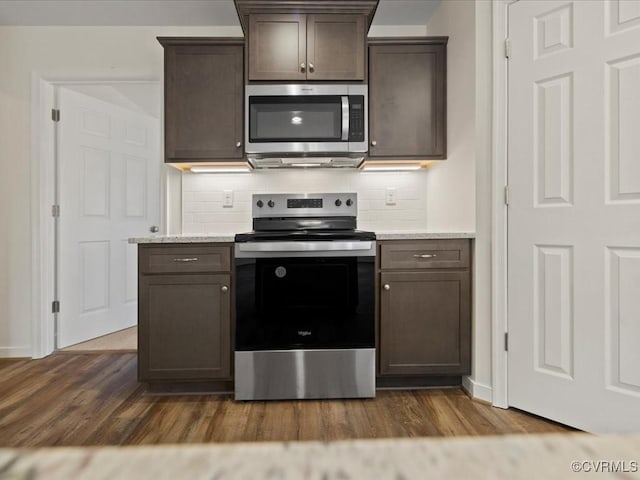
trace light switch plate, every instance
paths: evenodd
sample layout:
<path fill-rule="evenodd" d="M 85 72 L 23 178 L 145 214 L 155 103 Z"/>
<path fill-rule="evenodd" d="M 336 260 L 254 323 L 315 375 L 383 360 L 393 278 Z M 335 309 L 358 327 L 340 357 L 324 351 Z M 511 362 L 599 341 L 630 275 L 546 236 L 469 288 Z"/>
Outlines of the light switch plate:
<path fill-rule="evenodd" d="M 224 190 L 223 193 L 223 207 L 232 207 L 233 205 L 233 191 L 231 190 Z"/>
<path fill-rule="evenodd" d="M 387 205 L 395 205 L 396 203 L 396 188 L 391 187 L 387 187 L 389 188 L 386 188 L 385 203 Z"/>

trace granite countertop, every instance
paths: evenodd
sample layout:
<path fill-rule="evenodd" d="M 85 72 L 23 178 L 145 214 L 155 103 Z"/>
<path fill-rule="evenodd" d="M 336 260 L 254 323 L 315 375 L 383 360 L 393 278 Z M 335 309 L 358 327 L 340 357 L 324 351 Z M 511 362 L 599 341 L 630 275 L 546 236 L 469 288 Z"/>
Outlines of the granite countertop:
<path fill-rule="evenodd" d="M 234 233 L 226 233 L 224 234 L 196 234 L 174 235 L 157 235 L 145 237 L 136 237 L 128 239 L 129 243 L 190 243 L 230 243 L 234 242 Z M 475 233 L 471 232 L 439 232 L 417 231 L 375 231 L 378 240 L 407 240 L 430 239 L 450 239 L 475 238 Z"/>
<path fill-rule="evenodd" d="M 31 450 L 0 450 L 0 479 L 59 480 L 89 479 L 94 480 L 128 479 L 143 480 L 203 479 L 336 480 L 365 479 L 369 480 L 451 479 L 552 479 L 579 478 L 579 472 L 588 473 L 598 472 L 597 478 L 640 478 L 640 434 L 598 436 L 578 433 L 572 434 L 521 435 L 482 437 L 365 440 L 324 443 L 316 442 L 145 446 L 131 447 L 48 448 Z"/>
<path fill-rule="evenodd" d="M 424 230 L 400 230 L 396 231 L 376 231 L 376 240 L 408 240 L 431 239 L 466 239 L 475 238 L 476 234 L 473 232 L 431 232 Z"/>
<path fill-rule="evenodd" d="M 135 237 L 127 239 L 129 243 L 145 244 L 160 243 L 233 243 L 235 235 L 234 233 L 225 233 L 223 234 L 214 234 L 168 235 L 157 235 L 145 237 Z"/>

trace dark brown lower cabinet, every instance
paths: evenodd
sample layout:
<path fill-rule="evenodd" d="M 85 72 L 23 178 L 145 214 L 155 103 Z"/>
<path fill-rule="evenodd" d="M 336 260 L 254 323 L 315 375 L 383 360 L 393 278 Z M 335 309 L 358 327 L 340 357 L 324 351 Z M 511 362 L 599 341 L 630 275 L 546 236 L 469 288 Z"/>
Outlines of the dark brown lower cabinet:
<path fill-rule="evenodd" d="M 231 356 L 231 273 L 201 273 L 170 273 L 156 274 L 140 273 L 139 278 L 139 320 L 138 379 L 143 382 L 166 381 L 172 382 L 230 380 L 232 375 Z M 140 264 L 144 269 L 150 258 L 157 257 L 162 248 L 175 252 L 177 271 L 186 265 L 197 270 L 197 263 L 202 262 L 204 271 L 212 266 L 203 253 L 211 253 L 206 250 L 194 250 L 189 252 L 183 248 L 156 246 L 140 252 Z M 185 259 L 194 261 L 184 263 Z"/>
<path fill-rule="evenodd" d="M 470 268 L 437 268 L 439 252 L 460 252 L 460 257 L 468 266 L 469 251 L 469 241 L 453 240 L 451 249 L 446 249 L 447 241 L 438 241 L 383 243 L 381 250 L 384 264 L 384 255 L 395 258 L 404 254 L 417 261 L 425 261 L 414 269 L 392 270 L 381 270 L 380 277 L 379 371 L 379 375 L 397 376 L 440 375 L 457 376 L 471 373 L 470 355 L 471 351 L 471 279 Z"/>

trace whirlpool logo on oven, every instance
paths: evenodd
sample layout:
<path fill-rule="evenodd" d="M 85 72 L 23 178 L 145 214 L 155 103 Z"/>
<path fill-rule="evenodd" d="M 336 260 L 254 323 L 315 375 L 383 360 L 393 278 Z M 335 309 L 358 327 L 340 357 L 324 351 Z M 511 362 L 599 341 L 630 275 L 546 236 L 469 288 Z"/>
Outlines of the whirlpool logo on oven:
<path fill-rule="evenodd" d="M 305 330 L 300 330 L 296 333 L 298 333 L 298 336 L 305 337 L 309 336 L 313 333 L 311 331 Z"/>

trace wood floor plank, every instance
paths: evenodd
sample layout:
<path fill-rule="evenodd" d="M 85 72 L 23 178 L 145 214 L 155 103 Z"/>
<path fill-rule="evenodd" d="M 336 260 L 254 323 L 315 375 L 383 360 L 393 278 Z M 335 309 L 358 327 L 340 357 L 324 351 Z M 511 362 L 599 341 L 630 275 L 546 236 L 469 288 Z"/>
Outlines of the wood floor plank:
<path fill-rule="evenodd" d="M 235 402 L 231 395 L 157 395 L 146 393 L 145 386 L 136 381 L 137 358 L 131 353 L 72 354 L 67 352 L 38 360 L 0 360 L 0 447 L 17 447 L 160 444 L 169 443 L 318 440 L 323 441 L 370 438 L 505 434 L 519 433 L 570 432 L 570 428 L 515 410 L 501 410 L 471 399 L 458 389 L 408 390 L 378 391 L 375 400 L 320 400 Z"/>
<path fill-rule="evenodd" d="M 211 405 L 211 413 L 208 427 L 203 438 L 211 439 L 207 441 L 224 442 L 238 442 L 247 439 L 253 439 L 260 438 L 251 432 L 251 423 L 250 416 L 253 410 L 251 402 L 233 402 L 231 395 L 209 397 L 208 401 Z"/>
<path fill-rule="evenodd" d="M 298 433 L 297 440 L 310 441 L 325 440 L 318 435 L 324 430 L 324 421 L 322 411 L 322 402 L 319 400 L 297 401 L 296 403 L 299 414 L 297 429 Z"/>
<path fill-rule="evenodd" d="M 62 352 L 81 353 L 102 352 L 133 352 L 137 351 L 138 327 L 134 326 L 84 342 L 72 345 L 59 351 Z"/>

